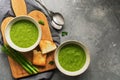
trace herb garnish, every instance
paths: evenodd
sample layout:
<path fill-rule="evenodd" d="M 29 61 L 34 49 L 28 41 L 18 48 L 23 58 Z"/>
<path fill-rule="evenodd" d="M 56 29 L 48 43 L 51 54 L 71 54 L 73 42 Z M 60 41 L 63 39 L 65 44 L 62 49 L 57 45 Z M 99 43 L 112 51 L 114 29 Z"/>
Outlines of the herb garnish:
<path fill-rule="evenodd" d="M 62 34 L 62 36 L 64 36 L 68 35 L 68 32 L 63 31 Z"/>
<path fill-rule="evenodd" d="M 45 24 L 43 20 L 39 20 L 39 22 L 38 20 L 39 24 L 44 25 Z"/>
<path fill-rule="evenodd" d="M 54 61 L 50 61 L 49 64 L 52 65 L 54 64 Z"/>

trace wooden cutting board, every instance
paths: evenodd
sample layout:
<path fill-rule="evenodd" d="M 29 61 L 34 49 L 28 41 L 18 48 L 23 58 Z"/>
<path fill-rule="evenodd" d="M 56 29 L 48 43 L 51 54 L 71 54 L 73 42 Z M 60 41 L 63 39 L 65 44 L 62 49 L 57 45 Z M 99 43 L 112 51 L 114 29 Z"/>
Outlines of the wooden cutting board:
<path fill-rule="evenodd" d="M 31 12 L 26 16 L 31 16 L 33 18 L 37 21 L 42 20 L 44 21 L 45 25 L 40 25 L 40 26 L 42 30 L 42 39 L 53 41 L 52 38 L 48 23 L 46 16 L 41 12 L 37 10 L 35 10 Z M 20 78 L 30 76 L 21 66 L 9 57 L 8 58 L 11 70 L 13 77 L 17 79 L 18 78 Z M 16 16 L 25 15 L 27 14 L 26 6 L 24 0 L 16 0 L 18 1 L 14 0 L 10 0 L 12 1 L 12 5 L 14 12 L 16 15 Z M 49 64 L 50 61 L 54 61 L 54 51 L 52 52 L 47 54 L 47 58 L 46 65 L 45 67 L 40 67 L 40 66 L 38 67 L 37 65 L 37 69 L 38 68 L 40 73 L 43 72 L 51 70 L 56 68 L 55 64 L 53 65 Z M 5 28 L 9 21 L 13 19 L 15 17 L 8 17 L 4 19 L 1 25 L 1 30 L 3 38 L 4 44 L 7 44 L 5 38 L 4 34 Z M 22 53 L 28 60 L 32 62 L 33 56 L 33 52 L 31 51 L 32 52 Z M 23 6 L 22 9 L 24 10 L 18 10 L 22 8 L 19 6 Z M 39 47 L 38 47 L 35 49 L 39 50 Z M 21 5 L 18 4 L 20 3 Z"/>

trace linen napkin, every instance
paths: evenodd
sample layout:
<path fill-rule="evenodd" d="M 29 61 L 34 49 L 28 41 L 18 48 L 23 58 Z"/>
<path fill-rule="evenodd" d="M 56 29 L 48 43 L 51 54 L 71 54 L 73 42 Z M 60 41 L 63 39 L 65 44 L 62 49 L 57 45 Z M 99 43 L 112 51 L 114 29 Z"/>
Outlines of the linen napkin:
<path fill-rule="evenodd" d="M 15 17 L 15 13 L 14 15 L 13 11 L 11 7 L 11 3 L 10 0 L 0 0 L 0 26 L 1 24 L 3 19 L 9 16 L 11 16 Z M 24 0 L 26 1 L 27 9 L 28 13 L 33 10 L 39 10 L 43 12 L 47 17 L 48 21 L 49 22 L 50 20 L 49 14 L 48 16 L 47 14 L 43 7 L 38 4 L 35 0 Z M 50 80 L 50 79 L 52 76 L 54 72 L 54 70 L 46 72 L 31 76 L 24 78 L 18 79 L 21 80 Z M 50 23 L 49 23 L 50 27 L 50 28 L 54 42 L 58 45 L 60 44 L 60 40 L 59 33 L 54 29 L 53 28 Z M 0 34 L 0 44 L 3 44 L 1 33 Z"/>

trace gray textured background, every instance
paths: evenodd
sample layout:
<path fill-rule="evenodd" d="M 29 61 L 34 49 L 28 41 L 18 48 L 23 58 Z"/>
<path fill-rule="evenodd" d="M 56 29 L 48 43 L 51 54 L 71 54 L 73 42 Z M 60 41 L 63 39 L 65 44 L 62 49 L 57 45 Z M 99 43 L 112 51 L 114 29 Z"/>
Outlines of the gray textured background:
<path fill-rule="evenodd" d="M 68 40 L 77 40 L 82 42 L 87 45 L 90 51 L 91 57 L 91 63 L 87 71 L 81 75 L 76 77 L 69 77 L 63 74 L 57 70 L 55 72 L 52 79 L 50 80 L 120 80 L 120 0 L 45 0 L 44 2 L 49 9 L 55 11 L 61 12 L 65 18 L 65 22 L 66 22 L 63 30 L 61 31 L 67 31 L 69 36 L 61 37 L 61 42 Z M 0 59 L 0 80 L 12 80 L 11 74 L 7 60 L 6 56 L 0 54 L 1 58 Z"/>

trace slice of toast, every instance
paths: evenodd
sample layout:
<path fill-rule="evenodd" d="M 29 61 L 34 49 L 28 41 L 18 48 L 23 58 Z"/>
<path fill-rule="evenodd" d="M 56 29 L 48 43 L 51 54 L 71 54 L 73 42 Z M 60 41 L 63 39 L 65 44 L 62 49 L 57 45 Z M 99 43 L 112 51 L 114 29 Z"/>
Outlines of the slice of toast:
<path fill-rule="evenodd" d="M 56 45 L 53 41 L 45 40 L 41 40 L 39 46 L 40 44 L 40 47 L 43 55 L 44 54 L 48 53 L 56 49 L 57 48 Z"/>
<path fill-rule="evenodd" d="M 42 54 L 41 51 L 34 50 L 33 53 L 33 64 L 39 66 L 45 66 L 46 64 L 46 54 Z"/>

